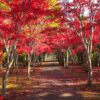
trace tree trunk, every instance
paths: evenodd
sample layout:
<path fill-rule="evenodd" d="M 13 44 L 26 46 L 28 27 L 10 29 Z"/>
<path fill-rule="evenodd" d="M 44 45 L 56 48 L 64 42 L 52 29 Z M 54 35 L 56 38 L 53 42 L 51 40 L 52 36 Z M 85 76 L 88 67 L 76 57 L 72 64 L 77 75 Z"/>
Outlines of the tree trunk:
<path fill-rule="evenodd" d="M 100 60 L 98 63 L 98 67 L 100 67 Z"/>
<path fill-rule="evenodd" d="M 83 53 L 83 68 L 86 73 L 87 73 L 89 69 L 88 65 L 89 67 L 88 62 L 88 58 L 87 54 L 88 56 L 86 49 Z"/>
<path fill-rule="evenodd" d="M 5 79 L 7 79 L 9 75 L 11 67 L 12 67 L 14 61 L 14 57 L 9 64 L 7 70 L 6 69 Z"/>
<path fill-rule="evenodd" d="M 2 71 L 2 63 L 0 63 L 0 68 Z"/>
<path fill-rule="evenodd" d="M 64 68 L 66 68 L 66 59 L 65 54 L 63 58 L 64 60 Z"/>
<path fill-rule="evenodd" d="M 88 80 L 87 85 L 90 86 L 92 85 L 93 77 L 92 65 L 91 56 L 88 52 Z"/>
<path fill-rule="evenodd" d="M 28 79 L 32 78 L 31 77 L 30 73 L 31 69 L 31 57 L 29 53 L 28 58 Z"/>
<path fill-rule="evenodd" d="M 99 54 L 98 63 L 98 67 L 100 67 L 100 52 Z"/>
<path fill-rule="evenodd" d="M 64 54 L 64 67 L 67 68 L 68 68 L 69 60 L 69 55 L 68 48 L 67 50 Z"/>
<path fill-rule="evenodd" d="M 70 66 L 69 65 L 69 50 L 67 48 L 66 60 L 66 67 Z"/>
<path fill-rule="evenodd" d="M 18 83 L 19 76 L 19 72 L 18 59 L 18 55 L 16 55 L 16 59 L 15 60 L 16 64 L 15 65 L 17 70 L 16 75 L 16 82 Z"/>
<path fill-rule="evenodd" d="M 10 60 L 10 55 L 8 53 L 7 58 L 7 64 L 9 64 Z"/>
<path fill-rule="evenodd" d="M 11 67 L 12 67 L 14 61 L 14 57 L 9 64 L 5 74 L 2 78 L 2 96 L 4 96 L 5 98 L 6 92 L 6 81 L 9 75 Z"/>
<path fill-rule="evenodd" d="M 4 77 L 2 77 L 2 95 L 5 99 L 6 93 L 6 81 Z"/>

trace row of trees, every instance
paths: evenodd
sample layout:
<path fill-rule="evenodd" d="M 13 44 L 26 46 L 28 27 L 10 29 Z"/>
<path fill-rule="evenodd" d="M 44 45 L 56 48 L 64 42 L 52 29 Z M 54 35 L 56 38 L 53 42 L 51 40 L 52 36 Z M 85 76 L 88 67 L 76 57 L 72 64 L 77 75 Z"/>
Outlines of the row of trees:
<path fill-rule="evenodd" d="M 67 1 L 65 0 L 61 3 L 60 3 L 62 6 L 62 10 L 63 10 L 66 22 L 67 26 L 66 24 L 67 29 L 69 29 L 70 30 L 72 35 L 71 36 L 71 37 L 74 36 L 74 38 L 77 42 L 77 44 L 75 45 L 78 49 L 83 50 L 84 50 L 85 56 L 86 59 L 84 63 L 88 64 L 87 65 L 88 71 L 88 85 L 90 86 L 92 84 L 92 80 L 93 74 L 92 68 L 91 55 L 93 50 L 93 48 L 94 50 L 97 45 L 95 44 L 99 44 L 100 40 L 100 1 L 98 0 L 74 0 L 70 2 L 71 1 Z M 70 34 L 69 32 L 68 34 Z"/>
<path fill-rule="evenodd" d="M 74 0 L 70 3 L 69 0 L 61 0 L 64 2 L 59 2 L 56 6 L 56 2 L 53 7 L 52 5 L 52 0 L 22 0 L 0 0 L 0 45 L 1 51 L 6 52 L 7 58 L 7 68 L 6 72 L 3 76 L 3 88 L 5 86 L 6 80 L 9 74 L 11 67 L 15 64 L 18 72 L 18 56 L 24 53 L 25 54 L 28 61 L 27 70 L 28 74 L 28 78 L 30 79 L 30 75 L 31 65 L 35 66 L 36 59 L 40 56 L 45 53 L 49 53 L 53 52 L 59 54 L 64 53 L 64 55 L 61 59 L 65 58 L 64 59 L 64 67 L 68 66 L 69 51 L 72 51 L 73 56 L 74 55 L 79 51 L 83 51 L 85 58 L 84 63 L 86 63 L 86 69 L 88 69 L 88 85 L 92 85 L 92 80 L 93 74 L 92 69 L 91 54 L 93 49 L 95 51 L 100 42 L 100 0 Z M 100 49 L 97 50 L 100 51 Z"/>
<path fill-rule="evenodd" d="M 43 34 L 38 34 L 46 27 L 45 24 L 47 22 L 44 22 L 48 19 L 46 15 L 49 13 L 47 13 L 48 11 L 51 12 L 48 10 L 49 6 L 47 0 L 42 1 L 40 0 L 0 0 L 0 37 L 0 46 L 2 49 L 2 51 L 6 52 L 7 58 L 7 68 L 6 73 L 3 75 L 2 80 L 3 78 L 2 90 L 2 94 L 5 95 L 5 91 L 6 81 L 9 75 L 11 67 L 14 65 L 16 66 L 18 72 L 18 56 L 23 53 L 25 53 L 27 57 L 28 61 L 28 78 L 30 78 L 30 73 L 31 67 L 30 67 L 32 62 L 35 62 L 37 56 L 45 52 L 50 51 L 50 50 L 49 46 L 45 43 L 46 39 L 45 35 Z"/>

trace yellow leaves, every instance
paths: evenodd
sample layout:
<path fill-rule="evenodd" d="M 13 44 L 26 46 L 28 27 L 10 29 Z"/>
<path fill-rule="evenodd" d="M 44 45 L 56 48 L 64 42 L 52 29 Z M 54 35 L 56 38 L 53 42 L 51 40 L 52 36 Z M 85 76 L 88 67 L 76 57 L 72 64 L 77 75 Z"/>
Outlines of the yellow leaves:
<path fill-rule="evenodd" d="M 58 4 L 57 6 L 58 0 L 51 0 L 49 1 L 50 9 L 59 9 L 60 7 Z"/>
<path fill-rule="evenodd" d="M 55 6 L 57 4 L 57 0 L 50 0 L 50 3 L 53 5 L 51 6 Z"/>
<path fill-rule="evenodd" d="M 0 9 L 3 10 L 10 11 L 10 9 L 9 5 L 5 4 L 7 3 L 1 2 L 0 3 Z"/>
<path fill-rule="evenodd" d="M 48 25 L 53 28 L 58 28 L 59 27 L 59 23 L 55 22 L 53 22 Z"/>

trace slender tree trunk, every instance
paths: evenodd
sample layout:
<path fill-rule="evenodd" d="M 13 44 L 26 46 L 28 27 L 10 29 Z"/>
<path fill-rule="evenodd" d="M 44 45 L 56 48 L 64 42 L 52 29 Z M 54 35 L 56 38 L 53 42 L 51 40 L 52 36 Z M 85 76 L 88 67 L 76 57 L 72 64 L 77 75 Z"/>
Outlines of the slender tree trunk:
<path fill-rule="evenodd" d="M 16 62 L 15 60 L 16 64 L 15 63 L 17 71 L 16 74 L 16 80 L 18 83 L 19 75 L 19 71 L 18 60 L 18 55 L 16 55 L 16 60 L 15 58 Z"/>
<path fill-rule="evenodd" d="M 9 75 L 11 67 L 12 67 L 14 61 L 14 57 L 9 64 L 7 70 L 6 69 L 5 79 L 7 79 Z"/>
<path fill-rule="evenodd" d="M 68 48 L 67 50 L 64 54 L 64 67 L 67 68 L 68 68 L 69 60 L 69 55 Z"/>
<path fill-rule="evenodd" d="M 10 54 L 7 54 L 7 64 L 9 64 L 10 60 Z"/>
<path fill-rule="evenodd" d="M 2 63 L 0 63 L 0 68 L 2 71 Z"/>
<path fill-rule="evenodd" d="M 88 59 L 87 55 L 88 55 L 86 51 L 86 49 L 83 53 L 83 68 L 86 73 L 88 72 Z"/>
<path fill-rule="evenodd" d="M 1 93 L 2 91 L 2 95 L 5 99 L 6 93 L 6 81 L 4 77 L 2 77 L 2 89 Z"/>
<path fill-rule="evenodd" d="M 91 54 L 89 53 L 87 54 L 88 58 L 88 80 L 87 85 L 90 86 L 92 85 L 93 77 L 92 64 L 91 58 Z"/>
<path fill-rule="evenodd" d="M 98 63 L 98 67 L 100 67 L 100 60 Z"/>
<path fill-rule="evenodd" d="M 28 79 L 32 78 L 31 77 L 30 73 L 31 69 L 31 57 L 29 53 L 28 58 Z"/>
<path fill-rule="evenodd" d="M 68 69 L 69 63 L 69 50 L 67 48 L 66 60 L 66 66 Z"/>
<path fill-rule="evenodd" d="M 37 66 L 36 65 L 37 57 L 34 53 L 34 57 L 33 62 L 34 63 L 33 67 Z"/>
<path fill-rule="evenodd" d="M 64 68 L 66 68 L 66 59 L 65 54 L 63 58 L 64 60 Z"/>
<path fill-rule="evenodd" d="M 98 63 L 98 67 L 100 67 L 100 52 L 99 54 Z"/>
<path fill-rule="evenodd" d="M 44 63 L 45 59 L 45 54 L 43 54 L 42 62 L 43 61 Z"/>
<path fill-rule="evenodd" d="M 6 72 L 2 78 L 2 96 L 4 96 L 5 98 L 6 92 L 6 81 L 9 75 L 11 67 L 12 67 L 14 61 L 14 57 L 9 64 L 7 69 Z"/>

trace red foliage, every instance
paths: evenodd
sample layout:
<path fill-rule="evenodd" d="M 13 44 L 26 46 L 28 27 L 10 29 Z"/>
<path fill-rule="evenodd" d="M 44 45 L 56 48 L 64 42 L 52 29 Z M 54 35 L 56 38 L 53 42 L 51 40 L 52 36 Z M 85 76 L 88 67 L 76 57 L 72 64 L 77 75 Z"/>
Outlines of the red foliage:
<path fill-rule="evenodd" d="M 34 48 L 33 52 L 39 55 L 45 52 L 53 52 L 53 50 L 58 49 L 63 50 L 61 49 L 66 49 L 69 47 L 71 47 L 73 49 L 74 53 L 84 50 L 84 49 L 82 42 L 82 38 L 81 40 L 80 36 L 76 35 L 77 31 L 79 34 L 81 30 L 80 24 L 83 24 L 82 29 L 83 27 L 84 34 L 81 36 L 86 37 L 87 41 L 91 35 L 91 24 L 89 21 L 89 16 L 81 16 L 78 14 L 84 14 L 85 7 L 89 10 L 94 9 L 94 7 L 96 7 L 100 4 L 93 3 L 88 0 L 74 0 L 73 2 L 65 4 L 65 9 L 63 9 L 64 13 L 59 9 L 60 10 L 51 10 L 47 8 L 49 8 L 47 0 L 14 0 L 10 1 L 4 0 L 0 0 L 4 3 L 9 6 L 10 9 L 8 11 L 0 9 L 0 31 L 2 32 L 2 36 L 6 41 L 8 46 L 9 45 L 13 45 L 13 44 L 16 39 L 18 40 L 17 45 L 17 49 L 19 53 L 24 53 L 22 52 L 28 53 Z M 59 22 L 59 25 L 64 26 L 60 28 L 50 28 L 46 27 L 46 29 L 38 32 L 38 30 L 36 35 L 34 34 L 35 28 L 31 29 L 33 30 L 27 30 L 25 33 L 23 30 L 25 26 L 31 25 L 31 27 L 33 27 L 32 25 L 38 24 L 42 23 L 42 18 L 46 19 L 45 22 L 46 26 L 47 25 L 51 22 Z M 94 44 L 98 44 L 99 43 L 100 35 L 99 28 L 100 12 L 98 11 L 99 7 L 96 12 L 95 16 L 93 16 L 95 19 L 93 25 L 95 28 L 94 34 L 92 40 Z M 77 7 L 76 6 L 79 2 L 82 7 L 81 8 Z M 92 5 L 90 9 L 90 5 L 88 5 L 89 1 Z M 29 33 L 32 33 L 31 36 L 26 35 Z M 65 26 L 65 23 L 67 20 L 67 24 Z M 82 23 L 80 23 L 80 20 L 82 20 Z M 27 34 L 23 34 L 26 33 L 27 31 Z M 67 25 L 67 29 L 66 27 Z"/>

